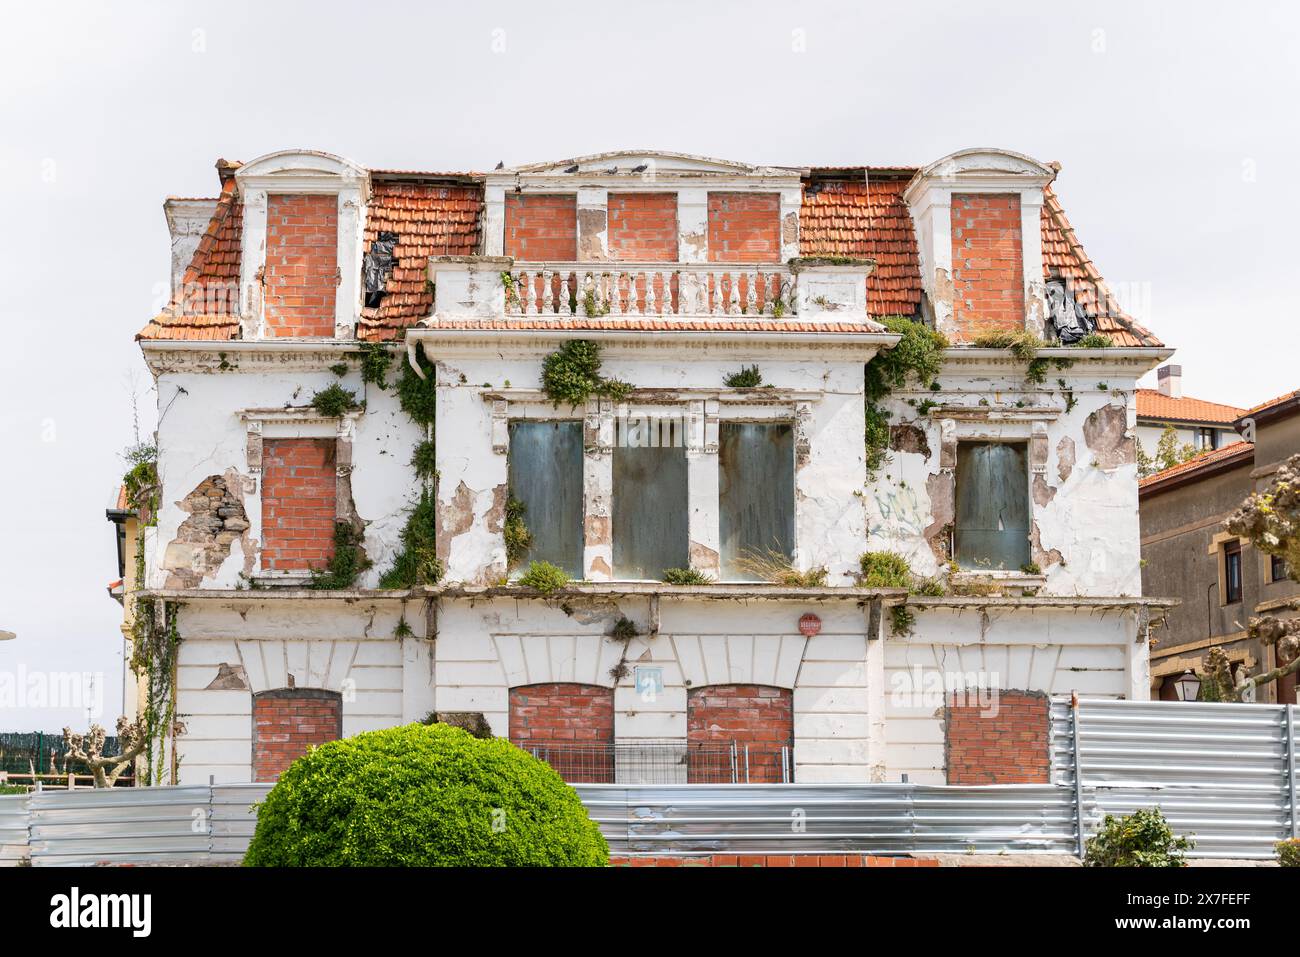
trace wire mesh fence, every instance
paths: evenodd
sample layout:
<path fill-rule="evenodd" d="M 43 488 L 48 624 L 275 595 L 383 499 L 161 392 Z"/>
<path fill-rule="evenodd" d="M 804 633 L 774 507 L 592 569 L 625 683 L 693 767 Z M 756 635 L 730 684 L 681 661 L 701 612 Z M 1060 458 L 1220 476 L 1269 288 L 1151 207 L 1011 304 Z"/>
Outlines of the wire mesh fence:
<path fill-rule="evenodd" d="M 519 745 L 535 757 L 548 763 L 569 783 L 646 785 L 681 784 L 793 783 L 793 746 L 757 745 L 739 741 L 719 742 L 654 741 L 608 744 L 581 744 L 570 741 L 541 742 L 531 741 Z"/>
<path fill-rule="evenodd" d="M 0 774 L 8 775 L 8 782 L 34 786 L 39 779 L 48 786 L 58 786 L 60 780 L 66 781 L 68 775 L 75 774 L 78 784 L 89 783 L 90 770 L 83 762 L 67 757 L 67 748 L 62 732 L 0 732 Z M 120 753 L 120 745 L 116 736 L 106 736 L 103 753 L 109 756 Z M 130 783 L 129 770 L 118 783 L 124 786 Z"/>

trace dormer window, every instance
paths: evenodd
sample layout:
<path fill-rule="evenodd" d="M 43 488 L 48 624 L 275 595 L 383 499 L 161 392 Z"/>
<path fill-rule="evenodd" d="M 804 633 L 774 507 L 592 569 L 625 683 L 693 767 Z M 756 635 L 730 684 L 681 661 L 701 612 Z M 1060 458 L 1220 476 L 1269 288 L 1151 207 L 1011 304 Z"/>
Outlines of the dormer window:
<path fill-rule="evenodd" d="M 361 267 L 362 223 L 370 189 L 367 171 L 345 160 L 323 153 L 288 151 L 266 155 L 241 167 L 234 177 L 243 200 L 243 234 L 240 276 L 242 337 L 246 339 L 277 338 L 353 338 L 361 303 Z"/>

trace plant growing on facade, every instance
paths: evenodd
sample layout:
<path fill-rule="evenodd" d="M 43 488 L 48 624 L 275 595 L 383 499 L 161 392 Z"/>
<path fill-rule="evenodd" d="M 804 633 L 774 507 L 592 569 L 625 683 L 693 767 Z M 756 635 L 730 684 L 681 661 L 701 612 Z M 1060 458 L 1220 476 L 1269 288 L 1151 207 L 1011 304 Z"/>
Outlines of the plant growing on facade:
<path fill-rule="evenodd" d="M 140 709 L 140 716 L 146 783 L 162 784 L 163 778 L 166 736 L 174 730 L 175 712 L 175 668 L 181 638 L 178 627 L 179 604 L 137 599 L 133 603 L 131 669 L 143 679 L 144 700 Z M 137 582 L 143 579 L 143 550 L 137 546 Z"/>
<path fill-rule="evenodd" d="M 96 788 L 111 788 L 147 746 L 148 741 L 141 727 L 124 716 L 117 720 L 116 731 L 120 752 L 116 755 L 104 755 L 103 751 L 106 739 L 106 731 L 101 725 L 93 724 L 87 734 L 73 732 L 70 727 L 64 727 L 63 734 L 66 747 L 66 757 L 83 762 L 90 769 Z"/>
<path fill-rule="evenodd" d="M 430 440 L 424 440 L 417 445 L 412 455 L 411 463 L 417 477 L 422 480 L 432 480 L 436 475 L 436 444 Z"/>
<path fill-rule="evenodd" d="M 749 389 L 762 387 L 764 380 L 757 364 L 746 367 L 742 367 L 740 371 L 727 375 L 724 380 L 725 385 L 730 388 L 738 388 Z"/>
<path fill-rule="evenodd" d="M 338 383 L 333 383 L 327 387 L 316 392 L 309 403 L 321 416 L 329 418 L 336 418 L 357 407 L 357 398 L 355 393 L 345 389 Z"/>
<path fill-rule="evenodd" d="M 1107 814 L 1098 833 L 1086 842 L 1084 867 L 1186 867 L 1185 852 L 1194 847 L 1194 842 L 1186 837 L 1176 837 L 1158 807 L 1139 809 L 1132 814 L 1118 818 Z"/>
<path fill-rule="evenodd" d="M 379 389 L 384 390 L 388 389 L 387 375 L 392 359 L 392 354 L 384 342 L 366 342 L 361 345 L 359 352 L 361 378 L 364 383 L 376 385 Z"/>
<path fill-rule="evenodd" d="M 156 521 L 161 485 L 157 468 L 158 462 L 158 451 L 155 445 L 137 443 L 126 450 L 123 455 L 129 466 L 122 479 L 126 494 L 126 505 L 139 513 L 143 524 L 152 524 Z"/>
<path fill-rule="evenodd" d="M 739 570 L 756 579 L 789 587 L 826 587 L 829 571 L 824 565 L 804 571 L 796 570 L 790 557 L 776 549 L 765 548 L 761 549 L 745 549 L 735 558 L 735 565 Z"/>
<path fill-rule="evenodd" d="M 943 350 L 950 346 L 946 337 L 918 321 L 900 316 L 893 316 L 880 319 L 888 332 L 899 334 L 901 338 L 894 348 L 878 352 L 865 367 L 866 428 L 865 433 L 867 475 L 874 481 L 877 471 L 889 462 L 889 413 L 881 404 L 894 390 L 904 388 L 910 383 L 919 383 L 933 389 L 943 361 Z"/>
<path fill-rule="evenodd" d="M 436 548 L 437 519 L 434 495 L 430 489 L 423 488 L 399 536 L 400 548 L 391 565 L 379 578 L 380 589 L 403 589 L 435 584 L 441 579 L 444 569 Z"/>
<path fill-rule="evenodd" d="M 562 569 L 548 562 L 539 560 L 531 562 L 524 574 L 518 580 L 518 584 L 524 587 L 530 588 L 542 594 L 549 594 L 567 586 L 571 580 L 568 574 Z"/>
<path fill-rule="evenodd" d="M 628 383 L 601 376 L 600 345 L 588 340 L 570 340 L 544 358 L 542 373 L 542 390 L 556 407 L 564 403 L 574 407 L 585 404 L 592 396 L 600 396 L 616 401 L 624 400 L 633 387 Z"/>
<path fill-rule="evenodd" d="M 353 587 L 358 576 L 373 565 L 362 550 L 363 533 L 348 521 L 336 521 L 333 538 L 334 550 L 324 569 L 313 568 L 310 572 L 310 587 L 319 590 L 347 589 Z"/>
<path fill-rule="evenodd" d="M 714 579 L 706 574 L 695 569 L 687 568 L 671 568 L 663 570 L 662 579 L 664 583 L 676 585 L 705 585 L 714 583 Z"/>
<path fill-rule="evenodd" d="M 248 866 L 605 866 L 609 848 L 575 792 L 551 767 L 501 738 L 482 739 L 442 722 L 385 729 L 329 742 L 310 751 L 287 768 L 258 809 L 257 827 L 243 862 Z"/>
<path fill-rule="evenodd" d="M 526 509 L 524 503 L 509 495 L 506 505 L 503 528 L 508 568 L 513 568 L 519 563 L 532 545 L 533 537 L 525 521 Z"/>
<path fill-rule="evenodd" d="M 1076 348 L 1095 349 L 1114 348 L 1114 340 L 1108 335 L 1094 332 L 1086 335 L 1073 344 Z"/>

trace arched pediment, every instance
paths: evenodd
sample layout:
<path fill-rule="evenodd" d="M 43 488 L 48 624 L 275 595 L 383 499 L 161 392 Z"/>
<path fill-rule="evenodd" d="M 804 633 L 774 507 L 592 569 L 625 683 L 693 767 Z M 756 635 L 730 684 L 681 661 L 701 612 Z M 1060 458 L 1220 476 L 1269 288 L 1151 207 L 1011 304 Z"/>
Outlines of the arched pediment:
<path fill-rule="evenodd" d="M 1054 169 L 1026 155 L 1011 151 L 992 148 L 968 148 L 950 154 L 926 166 L 918 172 L 917 179 L 993 176 L 997 177 L 1020 176 L 1051 179 L 1056 174 Z"/>
<path fill-rule="evenodd" d="M 553 176 L 570 175 L 581 177 L 619 173 L 641 172 L 652 168 L 657 174 L 716 175 L 735 176 L 797 174 L 797 169 L 762 166 L 742 162 L 660 150 L 619 150 L 501 169 L 497 173 L 534 176 Z"/>
<path fill-rule="evenodd" d="M 241 182 L 286 179 L 306 179 L 315 178 L 351 181 L 364 180 L 368 175 L 368 170 L 349 160 L 323 151 L 296 149 L 288 149 L 265 154 L 243 165 L 236 173 L 236 179 Z"/>

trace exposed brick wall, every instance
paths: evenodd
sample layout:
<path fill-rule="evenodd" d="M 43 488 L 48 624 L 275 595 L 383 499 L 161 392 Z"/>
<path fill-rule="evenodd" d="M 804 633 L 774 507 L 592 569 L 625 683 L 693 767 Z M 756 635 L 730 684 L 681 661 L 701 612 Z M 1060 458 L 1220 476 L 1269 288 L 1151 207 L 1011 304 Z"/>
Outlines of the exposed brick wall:
<path fill-rule="evenodd" d="M 255 781 L 273 781 L 297 758 L 306 753 L 310 746 L 338 739 L 342 736 L 342 707 L 340 693 L 316 689 L 291 689 L 262 692 L 253 696 L 253 768 Z"/>
<path fill-rule="evenodd" d="M 574 261 L 577 257 L 577 216 L 575 195 L 523 194 L 510 193 L 506 195 L 504 254 L 523 261 Z"/>
<path fill-rule="evenodd" d="M 329 194 L 270 194 L 267 199 L 266 256 L 265 265 L 265 319 L 269 336 L 333 337 L 335 333 L 335 305 L 338 282 L 337 246 L 337 197 Z"/>
<path fill-rule="evenodd" d="M 728 744 L 734 741 L 739 747 L 749 744 L 749 782 L 768 783 L 782 781 L 781 747 L 793 745 L 793 715 L 792 692 L 788 689 L 757 685 L 730 684 L 690 688 L 687 700 L 687 739 L 689 749 Z M 692 761 L 688 768 L 688 780 L 694 780 L 709 770 L 704 761 Z"/>
<path fill-rule="evenodd" d="M 780 262 L 780 202 L 778 193 L 710 193 L 708 204 L 708 257 L 709 261 L 729 263 Z"/>
<path fill-rule="evenodd" d="M 974 785 L 1028 783 L 1048 783 L 1050 776 L 1050 723 L 1048 698 L 1042 694 L 1020 691 L 999 691 L 995 707 L 977 704 L 970 695 L 951 695 L 945 709 L 945 747 L 947 759 L 947 783 L 954 785 Z"/>
<path fill-rule="evenodd" d="M 1024 328 L 1024 299 L 1020 200 L 1018 195 L 984 194 L 952 194 L 951 225 L 954 302 L 954 321 L 963 340 L 970 341 L 982 332 L 998 330 L 1020 330 Z"/>
<path fill-rule="evenodd" d="M 607 242 L 610 257 L 616 260 L 642 262 L 676 262 L 678 257 L 677 195 L 673 193 L 628 193 L 608 195 L 608 225 Z"/>
<path fill-rule="evenodd" d="M 336 508 L 335 440 L 331 439 L 266 439 L 263 446 L 262 503 L 262 569 L 303 571 L 324 565 L 332 555 Z"/>
<path fill-rule="evenodd" d="M 542 748 L 549 744 L 565 749 L 554 754 L 541 754 L 566 780 L 575 783 L 614 783 L 614 692 L 612 688 L 576 683 L 551 683 L 514 687 L 509 692 L 509 739 L 524 749 Z"/>

